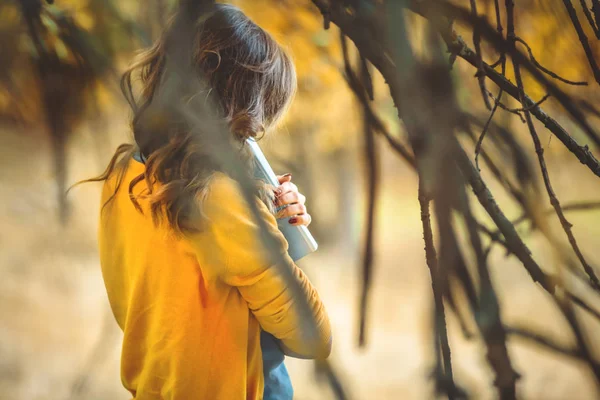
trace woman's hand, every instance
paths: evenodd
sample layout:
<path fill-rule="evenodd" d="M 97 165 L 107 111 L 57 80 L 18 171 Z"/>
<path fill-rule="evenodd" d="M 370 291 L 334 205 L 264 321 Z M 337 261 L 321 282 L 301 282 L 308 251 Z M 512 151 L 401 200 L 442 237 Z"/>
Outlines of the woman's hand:
<path fill-rule="evenodd" d="M 308 226 L 311 222 L 311 216 L 307 212 L 305 205 L 306 197 L 298 192 L 297 186 L 291 182 L 291 174 L 288 173 L 277 177 L 280 184 L 280 186 L 275 189 L 275 206 L 278 208 L 284 207 L 277 214 L 277 218 L 281 218 L 292 217 L 287 221 L 292 225 L 303 225 Z"/>

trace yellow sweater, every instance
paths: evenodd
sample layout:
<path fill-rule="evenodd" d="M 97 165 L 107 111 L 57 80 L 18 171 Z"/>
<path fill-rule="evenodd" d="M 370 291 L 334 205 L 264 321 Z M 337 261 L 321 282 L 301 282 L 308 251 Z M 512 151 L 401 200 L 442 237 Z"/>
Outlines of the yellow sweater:
<path fill-rule="evenodd" d="M 287 255 L 287 243 L 277 228 L 275 219 L 264 204 L 259 203 L 262 216 L 281 243 L 281 250 L 308 300 L 318 325 L 319 337 L 317 341 L 307 339 L 308 331 L 300 324 L 296 302 L 274 267 L 270 266 L 260 242 L 259 231 L 235 181 L 220 172 L 212 179 L 202 208 L 209 221 L 203 221 L 200 233 L 184 237 L 177 235 L 167 226 L 155 226 L 142 200 L 143 215 L 135 209 L 129 197 L 128 190 L 130 180 L 144 171 L 144 165 L 131 159 L 123 182 L 115 197 L 100 214 L 99 243 L 102 272 L 113 313 L 124 334 L 121 365 L 122 383 L 137 400 L 262 399 L 263 375 L 260 341 L 260 327 L 280 339 L 288 351 L 307 358 L 328 357 L 331 345 L 331 333 L 328 318 L 317 293 L 305 276 Z M 116 180 L 114 176 L 103 185 L 102 205 L 113 194 Z M 138 194 L 145 185 L 143 180 L 133 191 Z"/>

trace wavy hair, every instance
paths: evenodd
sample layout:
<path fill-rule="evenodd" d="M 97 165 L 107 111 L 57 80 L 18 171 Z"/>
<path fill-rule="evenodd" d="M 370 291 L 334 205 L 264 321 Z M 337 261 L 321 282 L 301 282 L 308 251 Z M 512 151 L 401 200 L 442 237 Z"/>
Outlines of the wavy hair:
<path fill-rule="evenodd" d="M 132 180 L 129 185 L 129 195 L 136 208 L 143 212 L 133 188 L 144 180 L 146 184 L 142 197 L 148 200 L 151 214 L 155 224 L 165 220 L 178 232 L 197 230 L 197 226 L 190 222 L 196 213 L 212 176 L 219 170 L 213 158 L 185 124 L 152 114 L 150 107 L 167 71 L 165 67 L 168 38 L 173 27 L 171 23 L 157 41 L 149 48 L 141 53 L 124 74 L 121 81 L 122 92 L 133 110 L 132 127 L 135 143 L 119 146 L 103 174 L 88 181 L 104 181 L 117 173 L 116 189 L 104 206 L 113 199 L 122 183 L 127 167 L 133 154 L 139 151 L 145 160 L 145 172 Z M 210 89 L 221 117 L 227 121 L 232 138 L 242 149 L 245 139 L 250 137 L 259 138 L 280 119 L 287 109 L 296 90 L 296 78 L 294 66 L 289 56 L 273 38 L 235 6 L 215 3 L 209 12 L 196 20 L 189 58 Z M 134 95 L 133 80 L 138 76 L 141 83 L 139 99 Z M 267 201 L 267 191 L 262 191 L 261 198 Z"/>

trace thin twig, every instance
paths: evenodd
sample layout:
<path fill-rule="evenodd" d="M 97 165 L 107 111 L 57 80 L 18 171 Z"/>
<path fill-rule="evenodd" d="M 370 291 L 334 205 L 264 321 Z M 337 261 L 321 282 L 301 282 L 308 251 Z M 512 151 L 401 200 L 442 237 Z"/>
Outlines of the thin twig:
<path fill-rule="evenodd" d="M 480 223 L 477 223 L 477 228 L 488 235 L 488 236 L 492 243 L 497 243 L 501 244 L 504 248 L 510 249 L 510 247 L 501 237 L 501 233 L 498 231 L 492 231 L 489 229 L 484 225 Z"/>
<path fill-rule="evenodd" d="M 367 213 L 367 224 L 362 269 L 363 273 L 363 277 L 361 289 L 359 315 L 359 337 L 358 342 L 359 348 L 365 345 L 367 309 L 372 273 L 374 221 L 378 180 L 378 167 L 376 162 L 377 158 L 373 128 L 369 115 L 370 110 L 367 99 L 363 99 L 360 104 L 363 104 L 363 118 L 365 142 L 365 155 L 367 162 L 367 182 L 368 186 Z M 361 87 L 369 87 L 370 77 L 367 68 L 367 64 L 360 58 L 361 72 L 361 80 L 359 81 L 352 69 L 349 59 L 347 46 L 345 36 L 341 33 L 341 41 L 345 70 L 348 78 L 353 80 L 356 90 L 360 90 L 358 87 L 360 82 Z"/>
<path fill-rule="evenodd" d="M 476 26 L 473 31 L 473 43 L 476 55 L 478 59 L 478 70 L 476 74 L 478 81 L 480 89 L 485 105 L 488 110 L 492 110 L 487 94 L 488 91 L 486 87 L 485 80 L 486 75 L 483 69 L 481 46 L 481 37 Z M 476 19 L 478 15 L 476 0 L 470 0 L 471 12 Z"/>
<path fill-rule="evenodd" d="M 595 309 L 585 302 L 582 298 L 575 294 L 568 292 L 566 294 L 567 296 L 573 303 L 578 305 L 593 316 L 598 320 L 600 320 L 600 311 L 599 311 Z"/>
<path fill-rule="evenodd" d="M 359 56 L 360 67 L 362 73 L 361 80 L 367 95 L 370 101 L 374 101 L 374 89 L 372 80 L 371 75 L 369 71 L 368 61 L 363 57 Z"/>
<path fill-rule="evenodd" d="M 477 169 L 480 171 L 478 160 L 482 145 L 487 131 L 492 121 L 496 111 L 501 101 L 504 89 L 500 88 L 496 100 L 489 116 L 476 143 L 475 154 L 475 161 Z M 499 0 L 494 0 L 495 13 L 496 19 L 496 29 L 501 36 L 503 30 L 500 13 Z M 501 75 L 505 77 L 506 69 L 506 54 L 502 51 L 497 62 L 501 65 Z M 479 63 L 478 72 L 483 72 L 483 63 Z M 495 64 L 490 67 L 495 69 Z M 479 67 L 481 67 L 481 71 L 479 71 Z"/>
<path fill-rule="evenodd" d="M 502 109 L 508 112 L 513 114 L 518 115 L 522 123 L 527 123 L 524 117 L 521 113 L 525 111 L 530 111 L 540 105 L 550 97 L 550 93 L 545 95 L 538 101 L 526 107 L 518 108 L 511 108 L 507 106 L 500 101 L 500 97 L 502 93 L 502 89 L 501 88 L 499 94 L 496 98 L 489 90 L 487 95 L 493 99 L 494 99 L 495 103 L 494 107 L 498 106 Z M 493 112 L 490 116 L 493 117 Z M 489 118 L 490 123 L 492 118 Z"/>
<path fill-rule="evenodd" d="M 539 106 L 547 100 L 550 96 L 550 94 L 546 94 L 538 101 L 533 104 L 526 107 L 518 108 L 512 110 L 519 112 L 530 111 L 535 108 Z"/>
<path fill-rule="evenodd" d="M 350 66 L 350 63 L 346 61 L 347 57 L 347 44 L 345 35 L 342 34 L 341 38 L 340 38 L 342 50 L 344 57 L 344 69 L 347 83 L 350 88 L 358 98 L 372 125 L 378 133 L 384 136 L 389 145 L 412 167 L 416 169 L 416 162 L 411 152 L 388 131 L 384 124 L 374 111 L 366 95 L 367 91 L 362 85 L 360 81 Z"/>
<path fill-rule="evenodd" d="M 434 344 L 436 351 L 436 378 L 438 391 L 442 390 L 446 385 L 441 385 L 444 381 L 449 383 L 450 387 L 447 391 L 448 399 L 453 400 L 455 397 L 455 387 L 452 369 L 451 354 L 449 343 L 442 292 L 438 282 L 443 281 L 442 272 L 438 267 L 437 256 L 433 240 L 433 234 L 431 225 L 429 208 L 430 198 L 426 195 L 422 177 L 419 177 L 419 183 L 418 196 L 425 248 L 426 261 L 430 272 L 432 289 L 434 300 L 434 323 L 435 327 L 434 338 Z M 438 349 L 438 340 L 441 351 L 441 355 Z"/>
<path fill-rule="evenodd" d="M 512 254 L 519 257 L 507 243 L 502 238 L 501 232 L 498 230 L 492 230 L 479 223 L 478 229 L 487 235 L 491 242 L 490 245 L 493 243 L 497 243 L 501 245 L 506 249 L 507 255 Z M 597 292 L 597 288 L 591 284 L 588 276 L 579 268 L 573 268 L 573 264 L 566 261 L 565 263 L 577 278 L 581 279 L 582 283 L 588 286 L 592 290 Z M 593 315 L 600 321 L 600 312 L 596 311 L 580 299 L 576 301 L 572 298 L 573 301 L 579 304 Z M 567 293 L 571 297 L 575 296 L 573 294 L 569 293 Z M 549 212 L 554 213 L 553 209 Z"/>
<path fill-rule="evenodd" d="M 525 215 L 531 216 L 530 208 L 524 193 L 517 187 L 511 181 L 494 161 L 490 155 L 483 149 L 479 152 L 492 173 L 497 180 L 518 203 L 525 211 Z M 516 167 L 518 173 L 528 175 L 528 165 L 522 161 L 517 161 L 518 165 Z M 505 132 L 502 128 L 497 130 L 504 135 L 504 143 L 508 143 L 512 149 L 514 139 L 511 137 L 509 132 Z M 473 141 L 475 141 L 475 137 L 471 130 L 467 129 L 468 134 Z M 515 143 L 514 147 L 515 153 L 515 157 L 519 158 L 517 151 L 518 147 Z M 479 123 L 477 119 L 473 117 L 471 121 Z M 521 181 L 526 180 L 529 178 L 520 178 Z"/>
<path fill-rule="evenodd" d="M 479 156 L 482 147 L 483 141 L 487 132 L 491 122 L 500 103 L 503 92 L 501 88 L 499 93 L 492 109 L 488 118 L 478 139 L 475 148 L 475 158 L 474 156 L 476 166 L 479 171 L 481 171 L 479 164 Z"/>
<path fill-rule="evenodd" d="M 600 209 L 600 202 L 594 202 L 582 202 L 570 203 L 561 206 L 564 212 L 571 211 L 586 211 L 591 210 Z M 517 225 L 527 220 L 528 217 L 526 215 L 522 215 L 514 220 L 513 224 Z M 554 208 L 543 212 L 546 214 L 551 214 L 555 212 Z"/>
<path fill-rule="evenodd" d="M 507 106 L 501 102 L 499 96 L 497 99 L 489 90 L 488 92 L 488 96 L 492 98 L 498 105 L 503 110 L 516 115 L 519 116 L 520 119 L 522 123 L 526 123 L 526 122 L 521 112 L 516 109 L 511 108 Z"/>
<path fill-rule="evenodd" d="M 488 270 L 486 256 L 483 250 L 478 231 L 478 225 L 470 209 L 468 194 L 462 192 L 462 209 L 472 247 L 475 253 L 480 281 L 479 308 L 476 316 L 476 320 L 488 349 L 487 354 L 488 361 L 496 373 L 494 384 L 497 388 L 501 399 L 516 399 L 516 382 L 520 375 L 513 368 L 506 345 L 506 333 L 501 321 L 500 306 Z"/>
<path fill-rule="evenodd" d="M 526 48 L 528 52 L 531 62 L 539 69 L 545 73 L 553 78 L 568 84 L 578 86 L 586 86 L 589 84 L 584 81 L 574 81 L 568 80 L 559 76 L 559 75 L 544 67 L 536 60 L 534 56 L 531 47 L 521 38 L 515 35 L 515 40 L 523 44 Z"/>
<path fill-rule="evenodd" d="M 344 389 L 344 385 L 337 372 L 329 360 L 315 360 L 315 371 L 318 378 L 325 378 L 329 384 L 330 387 L 333 392 L 335 399 L 340 400 L 346 400 L 349 398 Z"/>
<path fill-rule="evenodd" d="M 506 327 L 506 331 L 508 335 L 518 337 L 535 343 L 551 351 L 567 356 L 575 358 L 584 359 L 582 352 L 578 349 L 569 348 L 556 342 L 552 339 L 539 333 L 534 332 L 529 329 L 518 327 Z M 594 360 L 594 364 L 598 367 L 600 367 L 600 363 Z"/>
<path fill-rule="evenodd" d="M 597 26 L 587 5 L 586 0 L 580 0 L 580 3 L 583 10 L 585 16 L 597 39 L 600 39 L 600 31 Z"/>
<path fill-rule="evenodd" d="M 599 29 L 600 31 L 600 1 L 598 0 L 592 0 L 592 7 L 591 9 L 594 14 L 596 25 Z"/>
<path fill-rule="evenodd" d="M 600 84 L 600 70 L 595 60 L 593 51 L 589 44 L 588 39 L 584 31 L 578 18 L 575 10 L 570 0 L 563 0 L 563 4 L 565 5 L 567 12 L 576 31 L 580 42 L 583 48 L 594 76 L 597 83 Z"/>
<path fill-rule="evenodd" d="M 503 54 L 499 56 L 498 60 L 497 60 L 493 63 L 489 65 L 490 67 L 494 69 L 498 66 L 502 64 L 501 63 L 505 61 L 505 57 L 506 58 L 504 54 Z"/>

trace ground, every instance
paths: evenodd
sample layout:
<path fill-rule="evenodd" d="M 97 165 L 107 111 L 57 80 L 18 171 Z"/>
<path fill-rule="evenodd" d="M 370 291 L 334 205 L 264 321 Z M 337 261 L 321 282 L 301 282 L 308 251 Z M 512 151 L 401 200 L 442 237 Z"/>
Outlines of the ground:
<path fill-rule="evenodd" d="M 65 227 L 59 224 L 49 145 L 40 135 L 9 130 L 2 133 L 8 138 L 0 152 L 0 313 L 0 400 L 129 399 L 119 380 L 120 333 L 110 313 L 99 269 L 95 240 L 99 187 L 93 184 L 78 188 L 69 197 L 72 207 L 70 222 Z M 367 343 L 361 350 L 357 346 L 357 328 L 362 200 L 353 203 L 352 220 L 342 222 L 351 234 L 343 240 L 334 239 L 301 262 L 323 297 L 333 323 L 334 345 L 331 362 L 343 381 L 352 399 L 424 399 L 432 397 L 431 302 L 430 278 L 425 264 L 415 178 L 402 162 L 386 154 L 381 200 L 377 220 L 375 272 L 371 296 Z M 555 355 L 517 339 L 511 339 L 509 348 L 516 368 L 523 376 L 518 385 L 520 398 L 530 400 L 595 399 L 600 395 L 591 382 L 591 374 L 583 364 Z M 514 259 L 498 249 L 491 253 L 492 275 L 501 300 L 503 318 L 510 324 L 527 324 L 568 344 L 573 342 L 564 323 L 540 288 L 535 285 Z M 492 379 L 480 341 L 464 339 L 454 317 L 449 315 L 451 343 L 456 380 L 477 399 L 495 399 L 491 386 Z M 578 198 L 597 199 L 600 193 L 596 178 L 566 155 L 548 153 L 552 163 L 558 167 L 551 169 L 558 193 L 564 202 Z M 70 179 L 74 181 L 101 172 L 105 157 L 96 155 L 98 139 L 92 140 L 90 134 L 82 134 L 70 143 Z M 298 400 L 329 399 L 332 395 L 326 384 L 315 380 L 313 362 L 299 360 L 287 360 Z M 570 214 L 585 253 L 599 265 L 600 255 L 596 250 L 600 233 L 598 212 Z M 546 268 L 556 267 L 554 253 L 534 235 L 528 241 L 537 260 Z M 360 194 L 362 177 L 359 163 L 355 163 L 353 192 Z M 125 135 L 116 133 L 102 144 L 112 149 Z M 598 323 L 585 319 L 591 333 L 598 329 Z M 593 344 L 596 349 L 600 342 L 593 336 Z M 501 204 L 507 199 L 497 196 Z"/>

